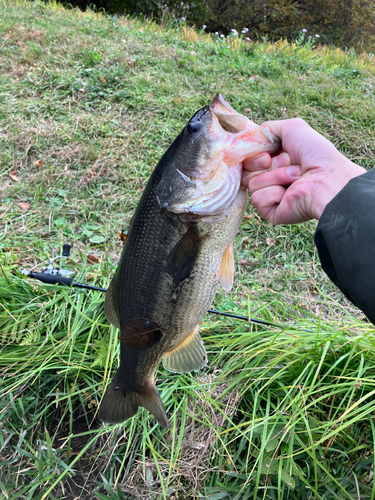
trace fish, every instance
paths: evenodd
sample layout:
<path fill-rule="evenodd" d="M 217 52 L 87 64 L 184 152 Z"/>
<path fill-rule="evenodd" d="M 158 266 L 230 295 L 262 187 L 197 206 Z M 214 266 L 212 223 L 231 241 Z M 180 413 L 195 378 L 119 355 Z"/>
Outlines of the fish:
<path fill-rule="evenodd" d="M 211 103 L 196 112 L 164 154 L 150 176 L 131 221 L 118 266 L 107 292 L 104 307 L 107 320 L 119 329 L 120 364 L 101 401 L 98 416 L 101 421 L 109 424 L 120 423 L 134 416 L 140 407 L 146 408 L 161 426 L 168 428 L 168 418 L 154 380 L 154 374 L 161 360 L 165 370 L 176 373 L 198 371 L 207 364 L 207 354 L 199 332 L 199 323 L 208 310 L 219 284 L 227 292 L 232 288 L 234 272 L 233 241 L 243 217 L 248 193 L 240 184 L 244 159 L 263 151 L 271 153 L 280 150 L 280 139 L 234 110 L 221 94 L 217 94 Z"/>

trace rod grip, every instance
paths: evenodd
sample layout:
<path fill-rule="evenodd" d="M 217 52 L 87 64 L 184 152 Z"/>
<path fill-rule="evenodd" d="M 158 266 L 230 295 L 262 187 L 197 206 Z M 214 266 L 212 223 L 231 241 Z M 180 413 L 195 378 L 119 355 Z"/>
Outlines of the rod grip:
<path fill-rule="evenodd" d="M 36 279 L 45 283 L 52 284 L 64 285 L 71 286 L 73 282 L 73 278 L 43 273 L 37 273 L 31 272 L 27 275 L 30 277 Z"/>

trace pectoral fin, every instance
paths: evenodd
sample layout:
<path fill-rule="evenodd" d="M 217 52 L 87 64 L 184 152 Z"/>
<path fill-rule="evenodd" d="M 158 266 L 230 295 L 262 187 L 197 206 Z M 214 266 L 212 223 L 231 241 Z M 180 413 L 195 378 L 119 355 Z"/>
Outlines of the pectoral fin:
<path fill-rule="evenodd" d="M 224 253 L 219 273 L 219 282 L 222 288 L 226 291 L 230 291 L 233 285 L 234 275 L 234 263 L 233 246 L 232 242 L 227 248 Z"/>
<path fill-rule="evenodd" d="M 204 367 L 207 363 L 207 354 L 199 333 L 199 327 L 197 326 L 176 348 L 166 353 L 162 359 L 163 365 L 169 372 L 182 373 L 196 371 Z"/>
<path fill-rule="evenodd" d="M 195 225 L 192 225 L 178 242 L 173 249 L 168 257 L 166 267 L 166 271 L 173 279 L 173 284 L 177 287 L 191 274 L 198 256 L 203 238 L 199 234 Z"/>
<path fill-rule="evenodd" d="M 158 325 L 151 320 L 143 318 L 136 319 L 133 319 L 123 322 L 121 329 L 121 336 L 119 337 L 119 341 L 138 351 L 142 351 L 150 348 L 157 344 L 162 338 L 163 334 Z"/>

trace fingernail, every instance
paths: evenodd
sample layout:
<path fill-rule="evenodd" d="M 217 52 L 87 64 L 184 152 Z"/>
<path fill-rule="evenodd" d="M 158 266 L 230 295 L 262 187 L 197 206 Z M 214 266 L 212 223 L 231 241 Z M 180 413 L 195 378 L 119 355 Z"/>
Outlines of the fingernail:
<path fill-rule="evenodd" d="M 301 168 L 297 166 L 291 166 L 286 169 L 286 171 L 287 175 L 293 178 L 299 178 L 301 175 Z"/>
<path fill-rule="evenodd" d="M 270 166 L 270 160 L 268 156 L 262 155 L 264 156 L 259 156 L 259 157 L 253 160 L 253 165 L 255 169 L 262 169 L 266 168 Z"/>

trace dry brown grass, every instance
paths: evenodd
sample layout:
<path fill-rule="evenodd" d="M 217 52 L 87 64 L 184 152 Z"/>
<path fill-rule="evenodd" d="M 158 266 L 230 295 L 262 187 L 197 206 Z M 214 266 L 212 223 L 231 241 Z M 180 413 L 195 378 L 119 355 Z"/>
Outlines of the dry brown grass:
<path fill-rule="evenodd" d="M 217 467 L 212 468 L 212 454 L 221 454 L 221 442 L 218 437 L 225 421 L 235 413 L 240 399 L 239 390 L 233 390 L 223 397 L 223 394 L 230 384 L 216 383 L 220 375 L 220 370 L 216 370 L 211 373 L 197 377 L 197 384 L 207 388 L 206 390 L 197 390 L 195 396 L 189 400 L 183 427 L 184 437 L 176 466 L 161 459 L 157 461 L 148 459 L 144 462 L 137 461 L 131 471 L 126 481 L 122 486 L 138 499 L 147 500 L 152 500 L 155 496 L 159 497 L 164 493 L 159 479 L 153 482 L 151 494 L 150 489 L 150 478 L 163 477 L 165 481 L 169 477 L 177 486 L 171 497 L 177 500 L 180 494 L 195 497 L 194 492 L 199 491 L 200 487 Z M 179 409 L 173 429 L 174 435 L 166 439 L 166 446 L 170 448 L 181 430 L 182 413 Z"/>

